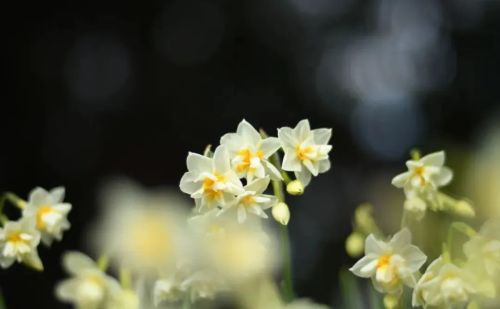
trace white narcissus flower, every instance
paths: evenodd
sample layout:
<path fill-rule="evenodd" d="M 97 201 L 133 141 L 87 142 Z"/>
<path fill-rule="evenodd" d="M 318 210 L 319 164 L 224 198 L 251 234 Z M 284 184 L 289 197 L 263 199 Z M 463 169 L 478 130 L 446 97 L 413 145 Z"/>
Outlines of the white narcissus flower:
<path fill-rule="evenodd" d="M 188 194 L 195 199 L 197 210 L 211 209 L 217 206 L 224 206 L 234 200 L 234 196 L 244 192 L 242 184 L 236 173 L 232 170 L 228 150 L 223 146 L 218 146 L 214 152 L 214 156 L 211 158 L 194 153 L 189 153 L 187 159 L 187 166 L 188 170 L 181 179 L 180 184 L 181 191 Z"/>
<path fill-rule="evenodd" d="M 27 205 L 23 211 L 23 216 L 35 218 L 36 227 L 41 233 L 41 240 L 46 245 L 50 245 L 54 239 L 57 240 L 61 240 L 64 231 L 70 228 L 70 224 L 66 217 L 73 206 L 68 203 L 63 203 L 65 191 L 64 187 L 58 187 L 53 189 L 49 192 L 42 188 L 38 187 L 30 192 Z"/>
<path fill-rule="evenodd" d="M 245 191 L 237 196 L 234 202 L 228 204 L 220 210 L 219 214 L 227 211 L 231 209 L 235 209 L 237 213 L 237 218 L 239 223 L 243 223 L 247 218 L 247 212 L 263 218 L 268 218 L 267 214 L 263 211 L 275 205 L 278 199 L 275 196 L 263 194 L 268 186 L 270 181 L 269 177 L 256 179 L 249 183 L 244 187 Z"/>
<path fill-rule="evenodd" d="M 240 178 L 246 177 L 247 181 L 250 182 L 255 178 L 263 178 L 267 176 L 274 180 L 281 180 L 282 178 L 277 168 L 269 162 L 269 157 L 277 151 L 280 147 L 280 141 L 275 137 L 268 137 L 263 139 L 257 130 L 249 123 L 244 119 L 238 125 L 236 133 L 227 133 L 220 139 L 220 144 L 225 146 L 228 150 L 231 156 L 231 162 L 233 168 Z"/>
<path fill-rule="evenodd" d="M 174 189 L 166 190 L 147 190 L 131 182 L 124 180 L 109 183 L 102 192 L 102 203 L 104 207 L 100 222 L 92 228 L 93 236 L 97 252 L 106 252 L 109 256 L 113 267 L 126 267 L 135 274 L 148 275 L 155 274 L 159 271 L 165 271 L 175 267 L 177 260 L 181 260 L 190 255 L 192 243 L 186 224 L 186 211 L 191 205 L 185 200 L 183 195 Z"/>
<path fill-rule="evenodd" d="M 74 304 L 78 309 L 95 309 L 102 308 L 109 301 L 112 294 L 117 292 L 120 288 L 118 282 L 101 271 L 92 259 L 85 255 L 79 252 L 67 252 L 63 258 L 63 265 L 67 271 L 72 277 L 61 282 L 57 285 L 55 290 L 57 298 L 62 301 Z"/>
<path fill-rule="evenodd" d="M 24 217 L 17 221 L 8 221 L 3 228 L 0 228 L 0 265 L 4 268 L 10 267 L 15 261 L 23 263 L 38 270 L 43 270 L 43 265 L 38 255 L 37 248 L 41 238 L 40 233 L 35 227 L 35 223 L 33 219 Z"/>
<path fill-rule="evenodd" d="M 462 305 L 468 302 L 472 294 L 477 293 L 473 285 L 474 279 L 466 270 L 459 267 L 454 264 L 445 261 L 441 256 L 429 266 L 426 272 L 419 281 L 414 291 L 413 300 L 413 305 L 431 306 L 451 308 L 457 305 Z"/>
<path fill-rule="evenodd" d="M 445 186 L 452 180 L 453 174 L 451 170 L 447 167 L 443 166 L 445 161 L 445 151 L 439 151 L 427 155 L 417 160 L 408 160 L 406 164 L 408 171 L 398 175 L 392 179 L 392 184 L 399 188 L 404 188 L 407 197 L 423 194 L 427 197 L 435 193 L 439 187 Z"/>
<path fill-rule="evenodd" d="M 375 288 L 382 293 L 397 294 L 401 293 L 404 284 L 410 287 L 415 286 L 419 269 L 426 262 L 426 257 L 419 248 L 411 244 L 411 233 L 405 228 L 397 233 L 387 242 L 377 240 L 371 233 L 367 238 L 365 244 L 365 256 L 360 260 L 350 269 L 355 275 L 365 278 L 372 278 L 373 283 Z"/>
<path fill-rule="evenodd" d="M 295 128 L 285 127 L 278 129 L 278 138 L 281 144 L 285 154 L 283 160 L 282 169 L 286 171 L 293 171 L 304 187 L 308 185 L 311 179 L 311 175 L 316 176 L 320 173 L 324 173 L 330 169 L 330 161 L 328 155 L 333 146 L 327 144 L 331 137 L 331 129 L 326 128 L 311 130 L 309 121 L 306 119 L 300 121 Z"/>
<path fill-rule="evenodd" d="M 477 234 L 464 244 L 463 249 L 466 256 L 469 260 L 478 260 L 487 274 L 493 278 L 497 278 L 500 273 L 500 220 L 488 220 L 482 227 L 478 234 Z"/>

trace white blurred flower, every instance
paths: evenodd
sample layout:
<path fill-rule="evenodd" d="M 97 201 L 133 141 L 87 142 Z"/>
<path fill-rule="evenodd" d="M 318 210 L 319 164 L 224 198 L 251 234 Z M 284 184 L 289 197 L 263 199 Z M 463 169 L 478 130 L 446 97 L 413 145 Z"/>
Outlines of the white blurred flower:
<path fill-rule="evenodd" d="M 442 151 L 429 154 L 417 160 L 408 160 L 406 164 L 408 171 L 398 175 L 392 179 L 392 184 L 399 188 L 403 188 L 408 198 L 420 194 L 424 194 L 426 198 L 430 195 L 435 194 L 438 188 L 447 185 L 452 179 L 453 175 L 451 170 L 447 167 L 443 166 L 445 161 L 445 152 Z"/>
<path fill-rule="evenodd" d="M 247 218 L 247 213 L 250 213 L 259 217 L 268 218 L 267 214 L 263 211 L 276 204 L 277 200 L 275 196 L 264 194 L 263 193 L 267 188 L 270 181 L 269 176 L 264 178 L 259 178 L 247 184 L 244 188 L 244 192 L 238 195 L 234 201 L 228 204 L 219 211 L 219 214 L 223 213 L 231 209 L 236 209 L 238 222 L 243 223 Z"/>
<path fill-rule="evenodd" d="M 115 289 L 110 297 L 109 301 L 105 305 L 104 309 L 146 309 L 143 307 L 141 307 L 140 300 L 138 295 L 134 290 L 123 289 Z"/>
<path fill-rule="evenodd" d="M 263 178 L 267 176 L 274 180 L 281 180 L 282 178 L 277 168 L 269 162 L 269 157 L 277 151 L 280 147 L 280 141 L 275 137 L 268 137 L 263 139 L 257 130 L 249 123 L 244 119 L 238 125 L 236 133 L 227 133 L 220 139 L 220 144 L 226 146 L 231 156 L 231 161 L 233 168 L 240 178 L 246 177 L 249 183 L 255 178 Z"/>
<path fill-rule="evenodd" d="M 463 269 L 454 264 L 445 262 L 441 256 L 430 264 L 424 275 L 420 279 L 414 291 L 413 298 L 413 305 L 431 306 L 451 308 L 457 305 L 462 305 L 466 303 L 470 300 L 470 296 L 476 292 L 476 290 L 473 285 L 474 279 Z"/>
<path fill-rule="evenodd" d="M 63 257 L 63 265 L 67 271 L 72 277 L 61 282 L 56 287 L 56 295 L 59 300 L 74 304 L 79 309 L 93 309 L 104 308 L 104 305 L 109 301 L 111 294 L 121 289 L 115 279 L 108 276 L 100 270 L 92 259 L 85 255 L 79 252 L 68 252 Z"/>
<path fill-rule="evenodd" d="M 479 233 L 477 234 L 464 244 L 463 249 L 466 256 L 469 260 L 478 260 L 488 275 L 496 278 L 500 273 L 500 221 L 496 220 L 490 220 L 484 223 Z"/>
<path fill-rule="evenodd" d="M 199 255 L 203 256 L 209 272 L 218 274 L 224 282 L 235 283 L 239 283 L 270 272 L 276 267 L 277 258 L 274 251 L 277 246 L 275 239 L 269 231 L 265 230 L 258 220 L 251 220 L 248 218 L 242 225 L 225 214 L 219 215 L 217 210 L 212 210 L 201 215 L 195 216 L 189 220 L 189 224 L 192 228 L 199 239 L 198 243 L 202 244 Z"/>
<path fill-rule="evenodd" d="M 308 185 L 311 179 L 311 175 L 316 176 L 320 173 L 324 173 L 330 169 L 330 161 L 328 155 L 333 146 L 327 144 L 331 137 L 331 129 L 326 128 L 311 130 L 310 128 L 309 121 L 306 119 L 300 121 L 295 128 L 285 127 L 278 129 L 278 137 L 285 154 L 283 159 L 282 168 L 287 171 L 293 171 L 298 179 L 304 187 Z"/>
<path fill-rule="evenodd" d="M 367 238 L 365 244 L 365 256 L 360 260 L 350 269 L 355 275 L 365 278 L 372 278 L 374 286 L 380 292 L 392 294 L 398 294 L 402 292 L 403 283 L 410 287 L 415 286 L 419 269 L 426 262 L 426 257 L 419 248 L 411 244 L 411 234 L 408 229 L 403 229 L 397 233 L 387 242 L 377 240 L 371 233 Z"/>
<path fill-rule="evenodd" d="M 67 216 L 73 206 L 68 203 L 63 203 L 65 192 L 64 187 L 58 187 L 53 189 L 49 192 L 42 188 L 38 187 L 30 192 L 27 205 L 23 210 L 23 216 L 35 218 L 36 227 L 41 233 L 41 240 L 46 245 L 50 245 L 54 239 L 61 240 L 64 231 L 70 228 L 70 224 L 67 218 Z"/>
<path fill-rule="evenodd" d="M 189 153 L 187 159 L 187 165 L 188 171 L 183 176 L 180 181 L 180 190 L 194 198 L 197 206 L 197 210 L 211 209 L 218 205 L 223 207 L 228 203 L 234 201 L 234 196 L 244 192 L 241 182 L 235 172 L 232 170 L 228 150 L 223 146 L 218 146 L 215 151 L 213 158 L 211 158 L 194 153 Z"/>
<path fill-rule="evenodd" d="M 17 221 L 8 221 L 3 228 L 0 228 L 0 265 L 4 268 L 10 267 L 15 261 L 23 263 L 37 270 L 43 270 L 43 265 L 38 255 L 37 248 L 41 238 L 40 233 L 35 227 L 35 223 L 33 219 L 24 217 Z"/>
<path fill-rule="evenodd" d="M 161 270 L 174 268 L 178 260 L 189 254 L 190 246 L 192 245 L 186 224 L 186 211 L 190 205 L 186 203 L 180 194 L 172 190 L 149 192 L 129 182 L 123 181 L 110 184 L 103 191 L 102 196 L 104 207 L 104 213 L 98 226 L 93 227 L 94 241 L 98 251 L 107 253 L 116 266 L 124 265 L 132 271 L 143 275 Z"/>

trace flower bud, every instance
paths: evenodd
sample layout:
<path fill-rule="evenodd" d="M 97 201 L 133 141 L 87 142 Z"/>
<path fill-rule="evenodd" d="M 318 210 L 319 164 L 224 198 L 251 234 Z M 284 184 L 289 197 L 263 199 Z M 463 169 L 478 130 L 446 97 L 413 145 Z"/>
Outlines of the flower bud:
<path fill-rule="evenodd" d="M 427 206 L 425 202 L 421 199 L 417 197 L 413 197 L 406 200 L 405 199 L 404 206 L 405 210 L 414 215 L 415 219 L 420 220 L 424 217 L 426 210 Z"/>
<path fill-rule="evenodd" d="M 398 307 L 399 301 L 399 297 L 395 295 L 390 294 L 386 294 L 388 295 L 385 295 L 383 300 L 384 306 L 387 309 L 394 309 Z"/>
<path fill-rule="evenodd" d="M 290 217 L 290 212 L 288 207 L 287 204 L 286 204 L 282 202 L 278 202 L 272 209 L 272 214 L 275 220 L 281 224 L 283 225 L 287 225 L 289 221 Z"/>
<path fill-rule="evenodd" d="M 361 256 L 363 252 L 364 248 L 364 236 L 357 232 L 352 232 L 354 233 L 350 234 L 346 240 L 345 244 L 345 248 L 348 255 L 354 258 Z"/>
<path fill-rule="evenodd" d="M 295 196 L 302 195 L 304 192 L 304 187 L 300 180 L 294 180 L 290 182 L 289 182 L 287 186 L 286 187 L 287 192 L 291 195 L 297 195 Z"/>
<path fill-rule="evenodd" d="M 471 204 L 464 200 L 460 200 L 462 201 L 458 201 L 454 208 L 454 212 L 458 215 L 468 218 L 472 218 L 475 217 L 475 211 Z"/>

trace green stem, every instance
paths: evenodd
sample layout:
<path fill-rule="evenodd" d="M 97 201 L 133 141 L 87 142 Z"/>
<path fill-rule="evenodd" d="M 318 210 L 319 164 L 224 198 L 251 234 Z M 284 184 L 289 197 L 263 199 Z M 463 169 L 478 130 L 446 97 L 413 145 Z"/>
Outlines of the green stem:
<path fill-rule="evenodd" d="M 120 269 L 119 277 L 122 288 L 128 290 L 126 289 L 131 289 L 131 285 L 132 280 L 130 271 L 126 268 L 122 266 Z"/>
<path fill-rule="evenodd" d="M 182 305 L 182 309 L 189 309 L 191 308 L 190 295 L 190 291 L 187 291 L 184 297 Z"/>
<path fill-rule="evenodd" d="M 11 192 L 6 192 L 5 195 L 5 199 L 8 200 L 21 210 L 25 208 L 27 203 L 27 202 L 19 197 L 15 194 Z"/>
<path fill-rule="evenodd" d="M 407 212 L 405 208 L 403 208 L 403 212 L 401 220 L 400 228 L 403 229 L 404 227 L 408 227 L 408 223 L 407 220 L 408 222 Z"/>
<path fill-rule="evenodd" d="M 98 268 L 105 273 L 107 269 L 109 264 L 109 258 L 107 254 L 102 254 L 97 261 Z"/>
<path fill-rule="evenodd" d="M 295 295 L 293 287 L 292 266 L 290 247 L 290 242 L 289 237 L 288 230 L 286 225 L 280 225 L 280 231 L 281 247 L 282 251 L 284 272 L 283 287 L 282 285 L 284 297 L 286 302 L 291 302 L 295 297 Z"/>
<path fill-rule="evenodd" d="M 290 242 L 288 230 L 286 225 L 280 224 L 280 235 L 281 247 L 283 262 L 283 277 L 282 292 L 286 302 L 291 302 L 295 297 L 293 286 L 292 270 L 292 266 L 290 246 Z M 280 202 L 285 202 L 283 187 L 283 183 L 280 181 L 273 181 L 272 183 L 275 196 L 278 198 Z"/>

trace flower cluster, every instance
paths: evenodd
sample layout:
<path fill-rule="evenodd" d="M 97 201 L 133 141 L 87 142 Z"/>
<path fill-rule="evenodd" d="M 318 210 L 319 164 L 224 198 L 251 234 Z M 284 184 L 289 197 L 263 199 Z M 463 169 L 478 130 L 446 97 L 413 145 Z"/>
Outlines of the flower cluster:
<path fill-rule="evenodd" d="M 238 125 L 236 132 L 225 134 L 220 140 L 220 144 L 211 155 L 208 151 L 203 155 L 189 152 L 187 159 L 188 172 L 184 174 L 180 182 L 180 189 L 189 195 L 195 200 L 197 212 L 202 212 L 213 209 L 218 209 L 220 214 L 230 210 L 236 213 L 238 222 L 243 223 L 249 214 L 267 219 L 265 210 L 272 207 L 279 207 L 273 214 L 279 223 L 288 224 L 289 212 L 285 204 L 279 204 L 281 197 L 264 194 L 271 181 L 278 182 L 284 181 L 287 185 L 287 191 L 291 194 L 301 194 L 309 183 L 312 177 L 329 170 L 330 164 L 328 155 L 332 146 L 327 144 L 331 136 L 331 129 L 321 129 L 311 130 L 308 119 L 300 121 L 295 128 L 285 127 L 278 129 L 278 137 L 268 137 L 265 133 L 260 133 L 250 124 L 244 120 Z M 280 164 L 277 152 L 280 148 L 284 153 L 283 162 Z M 286 171 L 295 173 L 296 180 L 292 181 Z"/>
<path fill-rule="evenodd" d="M 101 201 L 105 206 L 102 220 L 92 227 L 93 246 L 100 257 L 97 263 L 80 253 L 67 253 L 63 263 L 71 277 L 58 285 L 56 292 L 59 299 L 84 309 L 189 307 L 193 304 L 216 301 L 221 294 L 248 308 L 264 308 L 246 302 L 247 296 L 259 287 L 259 282 L 270 277 L 280 264 L 275 248 L 279 247 L 273 231 L 267 226 L 268 210 L 272 208 L 272 214 L 285 233 L 290 216 L 290 211 L 284 200 L 284 184 L 290 194 L 302 194 L 312 177 L 327 171 L 330 166 L 328 154 L 332 146 L 327 145 L 331 134 L 329 129 L 311 130 L 307 120 L 300 121 L 295 128 L 280 128 L 277 137 L 270 137 L 243 120 L 234 133 L 225 134 L 213 153 L 208 146 L 204 154 L 189 153 L 186 161 L 188 170 L 180 181 L 180 189 L 194 199 L 194 207 L 172 189 L 149 192 L 128 181 L 116 181 L 103 190 Z M 294 301 L 290 275 L 285 276 L 287 290 L 281 295 L 272 295 L 272 305 L 265 308 L 325 308 L 305 300 Z M 118 280 L 107 274 L 107 268 L 120 274 Z M 287 259 L 287 243 L 282 243 L 284 255 Z M 295 180 L 290 179 L 286 171 L 295 173 Z M 279 151 L 283 151 L 284 159 L 281 165 Z M 271 289 L 278 289 L 270 280 Z M 273 193 L 267 192 L 272 183 Z"/>
<path fill-rule="evenodd" d="M 45 246 L 50 246 L 54 240 L 60 241 L 65 230 L 69 229 L 70 225 L 67 216 L 71 209 L 71 204 L 63 202 L 65 191 L 63 187 L 54 188 L 49 192 L 39 187 L 32 190 L 27 201 L 20 198 L 14 194 L 9 192 L 4 194 L 0 200 L 0 210 L 2 227 L 0 229 L 0 265 L 4 268 L 10 267 L 16 261 L 24 264 L 37 270 L 43 270 L 43 265 L 38 253 L 37 248 L 41 241 Z M 7 201 L 8 201 L 21 210 L 21 216 L 18 220 L 14 221 L 9 220 L 3 213 L 3 209 Z"/>
<path fill-rule="evenodd" d="M 362 206 L 356 211 L 355 232 L 346 240 L 346 248 L 351 256 L 356 256 L 359 251 L 358 237 L 364 233 L 371 232 L 365 240 L 364 255 L 350 270 L 356 275 L 363 278 L 371 278 L 375 289 L 385 295 L 384 302 L 386 308 L 396 308 L 404 302 L 404 285 L 412 289 L 412 307 L 437 308 L 477 308 L 486 305 L 499 304 L 496 293 L 500 288 L 500 221 L 493 219 L 487 221 L 478 232 L 464 222 L 454 221 L 449 225 L 446 238 L 440 240 L 438 234 L 424 234 L 431 240 L 431 244 L 438 242 L 440 253 L 433 259 L 428 259 L 422 248 L 411 243 L 411 222 L 418 222 L 421 226 L 423 217 L 427 208 L 436 211 L 443 211 L 451 215 L 474 216 L 474 211 L 468 202 L 454 200 L 437 189 L 451 182 L 452 174 L 450 169 L 443 166 L 445 154 L 441 151 L 427 155 L 422 158 L 407 161 L 408 171 L 395 177 L 392 182 L 396 187 L 404 188 L 406 199 L 404 206 L 401 230 L 388 241 L 381 240 L 382 233 L 373 219 L 369 206 Z M 419 273 L 420 268 L 425 265 L 427 260 L 431 260 L 423 274 Z M 461 240 L 455 237 L 457 233 L 461 235 Z"/>

